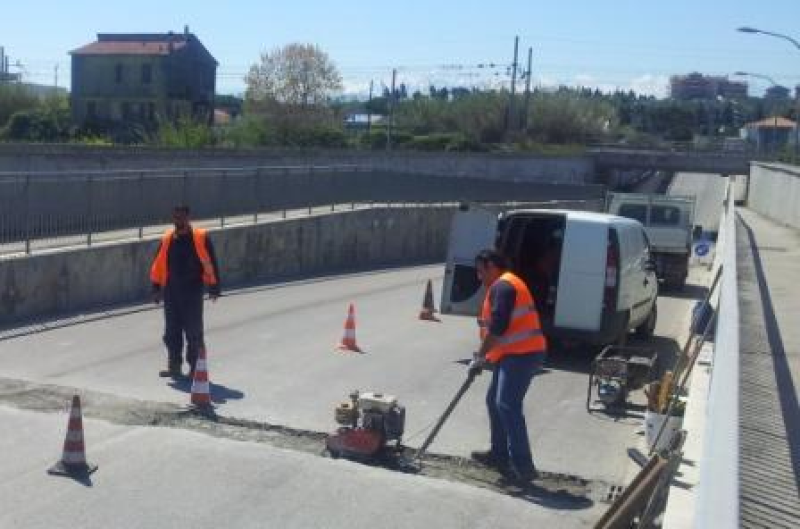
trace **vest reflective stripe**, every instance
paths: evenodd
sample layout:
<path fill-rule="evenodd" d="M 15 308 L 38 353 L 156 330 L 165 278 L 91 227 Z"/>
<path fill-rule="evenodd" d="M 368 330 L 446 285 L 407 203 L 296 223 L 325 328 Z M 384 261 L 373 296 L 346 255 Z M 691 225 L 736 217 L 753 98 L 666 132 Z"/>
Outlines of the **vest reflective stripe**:
<path fill-rule="evenodd" d="M 202 277 L 203 283 L 210 286 L 218 284 L 212 261 L 206 247 L 206 231 L 202 229 L 196 229 L 192 228 L 192 234 L 195 250 L 202 267 Z M 150 276 L 153 283 L 162 287 L 166 286 L 168 278 L 168 251 L 174 237 L 174 229 L 169 229 L 162 238 L 161 245 L 158 253 L 152 264 Z"/>
<path fill-rule="evenodd" d="M 507 281 L 515 290 L 515 306 L 510 317 L 510 321 L 505 333 L 499 337 L 498 344 L 487 353 L 487 359 L 492 362 L 497 362 L 507 355 L 519 354 L 542 353 L 546 352 L 547 346 L 546 339 L 542 331 L 539 316 L 535 306 L 533 296 L 523 281 L 510 272 L 505 272 L 498 280 Z M 486 337 L 491 319 L 491 302 L 489 298 L 489 288 L 484 300 L 482 312 L 478 322 L 482 339 Z"/>

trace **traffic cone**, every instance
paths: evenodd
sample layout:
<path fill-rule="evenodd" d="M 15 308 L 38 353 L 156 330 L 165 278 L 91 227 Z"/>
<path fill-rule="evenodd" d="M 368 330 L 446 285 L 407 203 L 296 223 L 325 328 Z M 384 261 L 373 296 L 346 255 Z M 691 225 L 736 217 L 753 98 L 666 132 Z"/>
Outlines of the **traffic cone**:
<path fill-rule="evenodd" d="M 198 407 L 205 408 L 211 406 L 210 385 L 208 376 L 206 351 L 205 347 L 201 347 L 199 353 L 194 372 L 191 389 L 191 403 Z"/>
<path fill-rule="evenodd" d="M 348 316 L 344 328 L 344 334 L 341 342 L 338 348 L 339 351 L 346 352 L 355 352 L 362 353 L 356 342 L 355 327 L 355 311 L 353 303 L 349 304 Z"/>
<path fill-rule="evenodd" d="M 422 309 L 419 315 L 420 320 L 438 322 L 442 321 L 435 316 L 436 311 L 434 302 L 432 281 L 428 280 L 424 296 Z"/>
<path fill-rule="evenodd" d="M 88 464 L 86 459 L 85 450 L 80 399 L 78 395 L 74 395 L 72 401 L 67 431 L 64 442 L 62 458 L 53 466 L 47 472 L 52 475 L 67 476 L 73 477 L 87 476 L 97 470 L 98 466 Z"/>

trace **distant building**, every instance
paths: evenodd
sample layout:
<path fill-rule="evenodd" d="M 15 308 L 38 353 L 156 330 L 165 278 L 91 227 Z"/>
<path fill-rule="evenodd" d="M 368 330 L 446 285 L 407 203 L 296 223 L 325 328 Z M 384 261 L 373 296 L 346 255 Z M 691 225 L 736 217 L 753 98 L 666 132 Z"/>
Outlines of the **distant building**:
<path fill-rule="evenodd" d="M 217 61 L 187 27 L 183 33 L 139 34 L 98 34 L 97 41 L 72 51 L 72 80 L 71 105 L 74 122 L 78 124 L 94 123 L 119 124 L 141 123 L 153 125 L 160 119 L 175 121 L 182 117 L 189 117 L 211 123 L 213 116 Z"/>
<path fill-rule="evenodd" d="M 766 90 L 764 98 L 770 100 L 789 100 L 791 91 L 790 89 L 779 85 L 776 85 L 771 87 Z"/>
<path fill-rule="evenodd" d="M 769 117 L 759 121 L 746 124 L 744 128 L 744 135 L 747 141 L 755 146 L 758 151 L 776 151 L 790 144 L 794 144 L 797 139 L 797 122 L 781 117 Z"/>
<path fill-rule="evenodd" d="M 672 98 L 682 100 L 705 99 L 713 99 L 719 96 L 731 99 L 737 99 L 746 98 L 748 94 L 748 86 L 746 82 L 731 81 L 727 77 L 717 76 L 707 76 L 696 72 L 685 75 L 678 75 L 670 77 L 670 93 Z"/>
<path fill-rule="evenodd" d="M 0 83 L 11 83 L 20 81 L 20 74 L 15 74 L 10 72 L 10 61 L 9 57 L 5 53 L 5 48 L 0 45 Z"/>

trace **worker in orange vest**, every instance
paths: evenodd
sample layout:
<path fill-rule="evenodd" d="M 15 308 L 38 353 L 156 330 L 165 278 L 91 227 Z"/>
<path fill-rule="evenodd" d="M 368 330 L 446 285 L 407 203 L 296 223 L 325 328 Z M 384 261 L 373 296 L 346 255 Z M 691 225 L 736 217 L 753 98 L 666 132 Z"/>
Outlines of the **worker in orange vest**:
<path fill-rule="evenodd" d="M 496 250 L 482 250 L 475 259 L 478 278 L 487 289 L 479 320 L 481 345 L 470 365 L 471 375 L 479 374 L 487 362 L 493 366 L 493 374 L 486 398 L 491 428 L 491 449 L 472 453 L 473 459 L 485 465 L 495 467 L 513 481 L 528 482 L 539 477 L 531 453 L 526 421 L 523 412 L 523 401 L 534 376 L 541 368 L 546 357 L 547 345 L 533 297 L 525 283 L 516 275 L 508 271 L 505 259 Z"/>
<path fill-rule="evenodd" d="M 203 300 L 205 289 L 209 291 L 210 299 L 214 302 L 220 295 L 220 276 L 213 245 L 205 230 L 192 227 L 189 221 L 189 206 L 176 206 L 172 213 L 174 227 L 164 234 L 151 267 L 150 275 L 154 302 L 158 304 L 163 300 L 164 306 L 165 329 L 163 338 L 168 354 L 167 369 L 160 372 L 160 376 L 176 378 L 182 377 L 184 334 L 186 342 L 186 361 L 189 366 L 189 377 L 193 375 L 200 348 L 205 347 L 203 333 Z"/>

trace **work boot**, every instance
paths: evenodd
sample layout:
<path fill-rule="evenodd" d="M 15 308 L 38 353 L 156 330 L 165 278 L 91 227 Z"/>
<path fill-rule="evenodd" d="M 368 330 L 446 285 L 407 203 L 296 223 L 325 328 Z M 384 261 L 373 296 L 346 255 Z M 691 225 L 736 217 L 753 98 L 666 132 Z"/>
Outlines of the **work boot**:
<path fill-rule="evenodd" d="M 475 461 L 485 466 L 497 469 L 502 471 L 508 468 L 509 464 L 508 459 L 497 456 L 497 454 L 491 450 L 485 451 L 475 451 L 471 452 L 471 458 Z"/>
<path fill-rule="evenodd" d="M 159 376 L 163 378 L 167 378 L 178 379 L 182 377 L 181 363 L 177 362 L 169 362 L 168 368 L 159 372 Z"/>
<path fill-rule="evenodd" d="M 532 482 L 541 478 L 541 476 L 537 469 L 534 467 L 521 471 L 516 469 L 513 465 L 509 465 L 503 473 L 504 478 L 513 483 L 521 485 L 529 484 Z"/>

